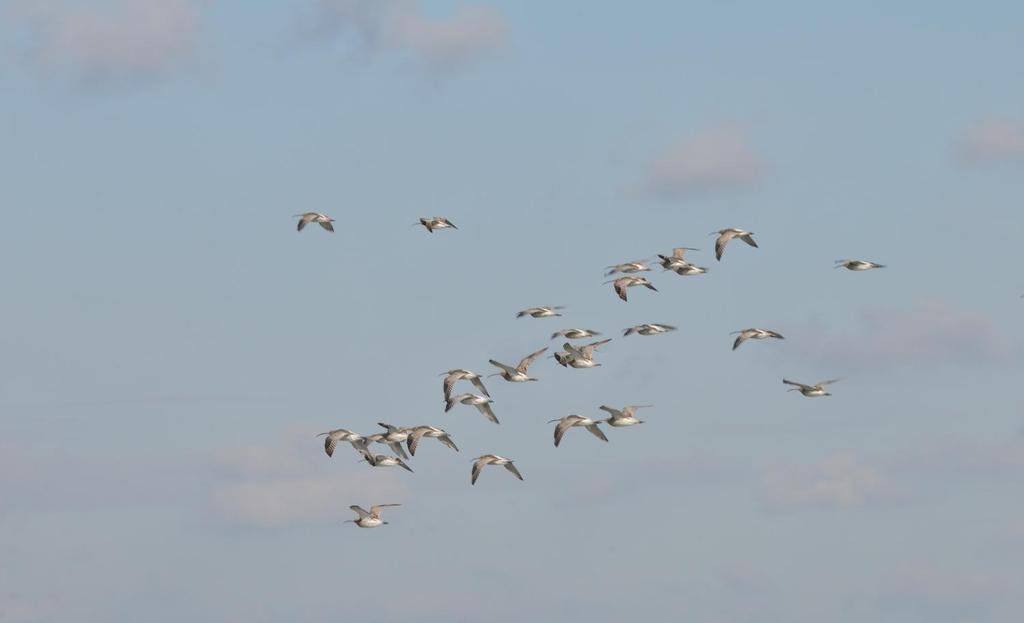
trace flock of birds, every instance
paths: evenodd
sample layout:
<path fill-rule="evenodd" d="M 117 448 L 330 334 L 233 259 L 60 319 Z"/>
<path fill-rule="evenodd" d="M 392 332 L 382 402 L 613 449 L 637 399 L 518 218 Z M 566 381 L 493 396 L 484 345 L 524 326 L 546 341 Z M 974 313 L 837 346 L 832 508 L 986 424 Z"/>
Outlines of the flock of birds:
<path fill-rule="evenodd" d="M 381 422 L 382 432 L 364 435 L 342 428 L 318 434 L 324 437 L 324 449 L 328 457 L 332 457 L 339 442 L 347 442 L 372 467 L 398 466 L 412 473 L 407 461 L 415 454 L 422 438 L 432 438 L 458 453 L 458 448 L 447 431 L 431 425 L 403 427 Z M 500 423 L 492 407 L 493 401 L 480 374 L 464 368 L 455 368 L 443 373 L 442 388 L 446 414 L 458 404 L 475 407 L 489 422 Z M 628 405 L 620 409 L 602 405 L 598 408 L 609 415 L 598 419 L 572 414 L 554 420 L 554 445 L 558 448 L 569 429 L 583 428 L 602 441 L 609 441 L 600 424 L 615 428 L 634 426 L 645 422 L 636 416 L 636 410 L 654 405 Z M 612 284 L 615 294 L 623 301 L 628 301 L 628 289 L 639 285 L 656 292 L 657 288 L 645 277 L 635 274 L 651 271 L 650 261 L 646 259 L 607 266 L 605 277 L 622 275 L 605 283 Z M 599 348 L 612 340 L 605 338 L 581 345 L 566 341 L 552 356 L 560 366 L 580 369 L 601 366 L 594 358 Z M 490 359 L 488 363 L 499 369 L 489 377 L 499 376 L 512 383 L 538 381 L 528 373 L 530 366 L 550 348 L 544 347 L 525 356 L 514 366 Z M 683 277 L 704 274 L 709 270 L 686 260 L 686 251 L 700 251 L 689 247 L 676 247 L 669 256 L 658 254 L 658 265 Z M 485 454 L 474 459 L 471 471 L 471 485 L 475 485 L 484 467 L 491 465 L 503 467 L 521 481 L 523 477 L 512 459 L 494 454 Z M 758 247 L 751 232 L 735 228 L 725 228 L 709 235 L 716 235 L 715 256 L 720 262 L 729 242 L 737 238 L 752 247 Z M 381 519 L 381 509 L 399 504 L 374 504 L 368 511 L 356 504 L 349 507 L 359 518 L 349 521 L 362 528 L 374 528 L 389 523 Z M 779 332 L 763 328 L 748 328 L 731 333 L 736 336 L 731 349 L 735 350 L 748 340 L 785 339 Z M 825 388 L 840 379 L 830 379 L 809 385 L 783 378 L 782 382 L 806 397 L 832 396 Z M 647 336 L 673 331 L 677 328 L 668 324 L 647 323 L 623 329 L 623 337 L 635 334 Z M 297 230 L 301 232 L 308 223 L 316 223 L 332 233 L 334 219 L 323 213 L 308 212 L 297 216 Z M 520 310 L 515 317 L 547 318 L 560 317 L 564 306 L 543 306 Z M 568 328 L 552 333 L 550 339 L 577 340 L 600 336 L 599 331 L 583 328 Z M 424 227 L 429 234 L 441 229 L 458 229 L 449 219 L 436 216 L 421 219 L 413 225 Z M 835 267 L 855 271 L 885 268 L 883 264 L 857 259 L 844 259 L 835 261 Z M 453 393 L 456 383 L 467 380 L 478 393 Z M 393 454 L 375 454 L 370 448 L 375 443 L 387 446 Z"/>

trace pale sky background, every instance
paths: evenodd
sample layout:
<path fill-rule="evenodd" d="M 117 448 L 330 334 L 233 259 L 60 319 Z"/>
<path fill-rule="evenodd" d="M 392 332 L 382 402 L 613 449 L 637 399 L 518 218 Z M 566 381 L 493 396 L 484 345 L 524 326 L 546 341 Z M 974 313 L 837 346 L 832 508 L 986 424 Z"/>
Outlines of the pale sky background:
<path fill-rule="evenodd" d="M 0 2 L 0 275 L 0 622 L 99 621 L 619 621 L 637 617 L 704 622 L 1006 622 L 1024 620 L 1024 336 L 1020 240 L 1024 232 L 1024 5 L 1018 2 L 862 2 L 824 8 L 822 2 L 441 2 L 409 0 L 8 0 Z M 547 343 L 552 330 L 590 326 L 613 338 L 593 370 L 567 370 L 540 360 L 532 384 L 489 383 L 500 427 L 462 406 L 444 415 L 439 372 L 455 366 L 490 373 L 489 357 L 511 362 Z M 425 440 L 409 472 L 361 465 L 346 446 L 328 460 L 315 434 L 338 426 L 375 433 L 377 421 L 444 426 L 463 452 Z M 696 246 L 707 276 L 650 275 L 661 293 L 635 289 L 623 304 L 603 282 L 603 267 L 680 246 Z M 576 430 L 555 450 L 547 421 L 573 412 L 596 416 L 602 404 L 652 403 L 643 426 L 609 431 L 608 445 Z M 470 458 L 489 451 L 516 458 L 525 482 L 491 467 L 470 487 Z M 399 502 L 382 530 L 358 530 L 348 505 Z M 810 400 L 784 390 L 782 376 L 810 381 L 842 376 L 831 398 Z M 716 263 L 709 231 L 734 226 L 755 231 L 759 250 L 735 242 Z M 296 231 L 292 215 L 311 209 L 334 215 L 338 232 Z M 775 328 L 786 341 L 750 342 L 732 353 L 730 331 L 750 326 Z M 644 321 L 677 324 L 675 334 L 622 338 L 621 329 Z M 843 256 L 875 260 L 890 268 L 861 274 L 831 269 Z M 566 304 L 564 319 L 515 319 L 521 307 Z M 437 213 L 461 227 L 431 235 L 410 223 Z"/>

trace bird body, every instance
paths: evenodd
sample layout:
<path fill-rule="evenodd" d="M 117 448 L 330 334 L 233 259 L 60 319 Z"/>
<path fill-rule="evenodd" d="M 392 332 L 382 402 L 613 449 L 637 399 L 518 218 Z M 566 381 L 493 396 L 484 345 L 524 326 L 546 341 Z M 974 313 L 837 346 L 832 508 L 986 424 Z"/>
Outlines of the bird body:
<path fill-rule="evenodd" d="M 324 213 L 310 212 L 296 215 L 294 216 L 300 219 L 297 224 L 297 231 L 302 231 L 307 224 L 313 222 L 317 223 L 326 230 L 333 232 L 334 230 L 332 223 L 335 220 Z"/>
<path fill-rule="evenodd" d="M 679 268 L 690 264 L 685 258 L 685 252 L 690 250 L 697 251 L 700 249 L 685 247 L 677 247 L 672 250 L 672 255 L 668 256 L 657 254 L 660 259 L 660 263 L 664 270 L 676 270 Z"/>
<path fill-rule="evenodd" d="M 716 260 L 720 261 L 728 242 L 734 238 L 739 238 L 754 248 L 759 247 L 752 237 L 753 233 L 741 229 L 733 228 L 726 228 L 710 234 L 718 236 L 715 244 Z"/>
<path fill-rule="evenodd" d="M 471 484 L 475 484 L 483 468 L 487 465 L 496 465 L 503 466 L 520 480 L 522 481 L 523 477 L 514 464 L 514 460 L 491 454 L 486 454 L 475 459 L 471 473 Z"/>
<path fill-rule="evenodd" d="M 738 335 L 733 344 L 732 350 L 736 350 L 742 343 L 748 339 L 757 339 L 757 340 L 769 338 L 784 339 L 782 335 L 774 331 L 758 328 L 750 328 L 730 333 Z"/>
<path fill-rule="evenodd" d="M 400 458 L 396 456 L 380 455 L 374 455 L 367 450 L 364 450 L 363 455 L 365 461 L 374 467 L 399 466 L 412 473 L 414 471 Z"/>

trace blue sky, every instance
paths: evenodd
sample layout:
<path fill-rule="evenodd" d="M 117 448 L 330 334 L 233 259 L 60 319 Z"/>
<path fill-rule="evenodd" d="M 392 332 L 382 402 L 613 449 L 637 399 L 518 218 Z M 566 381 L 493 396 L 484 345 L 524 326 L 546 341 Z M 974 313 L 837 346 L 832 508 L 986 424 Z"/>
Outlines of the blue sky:
<path fill-rule="evenodd" d="M 495 3 L 333 0 L 252 3 L 227 0 L 97 0 L 42 3 L 0 2 L 0 202 L 10 226 L 0 229 L 4 292 L 0 354 L 0 621 L 121 620 L 325 621 L 356 614 L 366 621 L 614 620 L 641 615 L 696 621 L 1017 621 L 1023 616 L 1024 479 L 1024 401 L 1014 390 L 1024 366 L 1019 248 L 1024 150 L 1023 9 L 1019 3 L 862 3 L 841 7 L 804 2 Z M 489 383 L 500 427 L 465 406 L 443 414 L 439 373 L 455 366 L 490 373 L 489 358 L 512 362 L 548 343 L 551 331 L 576 325 L 612 336 L 595 370 L 566 370 L 545 359 L 535 365 L 536 384 Z M 458 454 L 427 440 L 405 471 L 365 467 L 346 447 L 328 460 L 315 434 L 338 426 L 373 433 L 378 422 L 443 426 L 463 450 Z M 603 266 L 665 252 L 690 245 L 706 276 L 650 275 L 660 293 L 634 289 L 623 304 L 603 282 Z M 644 426 L 609 431 L 608 445 L 576 430 L 555 450 L 547 420 L 608 405 L 647 404 Z M 357 530 L 347 506 L 399 501 L 383 530 Z M 516 458 L 525 482 L 492 467 L 470 488 L 470 458 L 491 452 Z M 708 232 L 726 227 L 753 230 L 760 249 L 734 242 L 717 263 Z M 809 382 L 841 376 L 830 398 L 810 400 L 784 390 L 782 376 Z M 730 331 L 751 326 L 776 329 L 786 341 L 751 342 L 732 353 Z M 329 212 L 338 231 L 295 230 L 294 213 Z M 679 325 L 674 334 L 621 338 L 621 329 L 646 321 Z M 844 256 L 880 261 L 889 268 L 860 274 L 831 269 Z M 535 305 L 566 305 L 563 319 L 515 319 L 515 311 Z M 449 216 L 461 229 L 428 234 L 411 223 L 434 214 Z"/>

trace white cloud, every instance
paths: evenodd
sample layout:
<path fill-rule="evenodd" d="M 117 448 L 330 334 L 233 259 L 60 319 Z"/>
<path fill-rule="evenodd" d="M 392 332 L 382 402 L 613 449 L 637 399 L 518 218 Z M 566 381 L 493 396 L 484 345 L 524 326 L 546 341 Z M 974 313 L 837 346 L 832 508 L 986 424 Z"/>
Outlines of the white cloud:
<path fill-rule="evenodd" d="M 962 310 L 940 301 L 924 301 L 905 309 L 868 309 L 862 313 L 862 329 L 854 333 L 840 333 L 820 327 L 809 327 L 799 340 L 794 340 L 795 350 L 804 356 L 813 358 L 832 367 L 874 368 L 910 364 L 983 363 L 1004 363 L 1012 361 L 1020 354 L 1020 346 L 1008 340 L 1004 332 L 1000 331 L 989 316 L 979 311 Z"/>
<path fill-rule="evenodd" d="M 131 82 L 165 76 L 194 51 L 199 21 L 195 4 L 189 0 L 117 0 L 110 2 L 36 2 L 21 0 L 8 9 L 8 15 L 26 26 L 28 55 L 43 70 L 66 75 L 87 83 Z"/>
<path fill-rule="evenodd" d="M 702 131 L 672 146 L 650 163 L 646 186 L 651 193 L 670 198 L 678 198 L 700 193 L 739 189 L 751 186 L 761 178 L 765 168 L 764 164 L 751 147 L 745 135 L 735 128 L 720 128 Z"/>
<path fill-rule="evenodd" d="M 1012 120 L 988 119 L 976 124 L 967 131 L 958 144 L 958 155 L 966 161 L 975 162 L 1011 160 L 1024 160 L 1024 120 Z"/>
<path fill-rule="evenodd" d="M 493 7 L 485 5 L 466 5 L 458 7 L 452 14 L 442 17 L 428 17 L 416 0 L 316 0 L 309 31 L 324 36 L 345 36 L 353 32 L 364 48 L 372 52 L 395 51 L 408 53 L 432 66 L 450 68 L 465 65 L 504 45 L 507 37 L 507 27 L 503 15 Z"/>
<path fill-rule="evenodd" d="M 803 507 L 848 508 L 861 507 L 881 499 L 886 492 L 885 478 L 877 469 L 860 463 L 849 453 L 839 453 L 827 457 L 811 467 L 782 464 L 770 465 L 763 474 L 762 497 L 770 509 L 785 510 Z"/>

